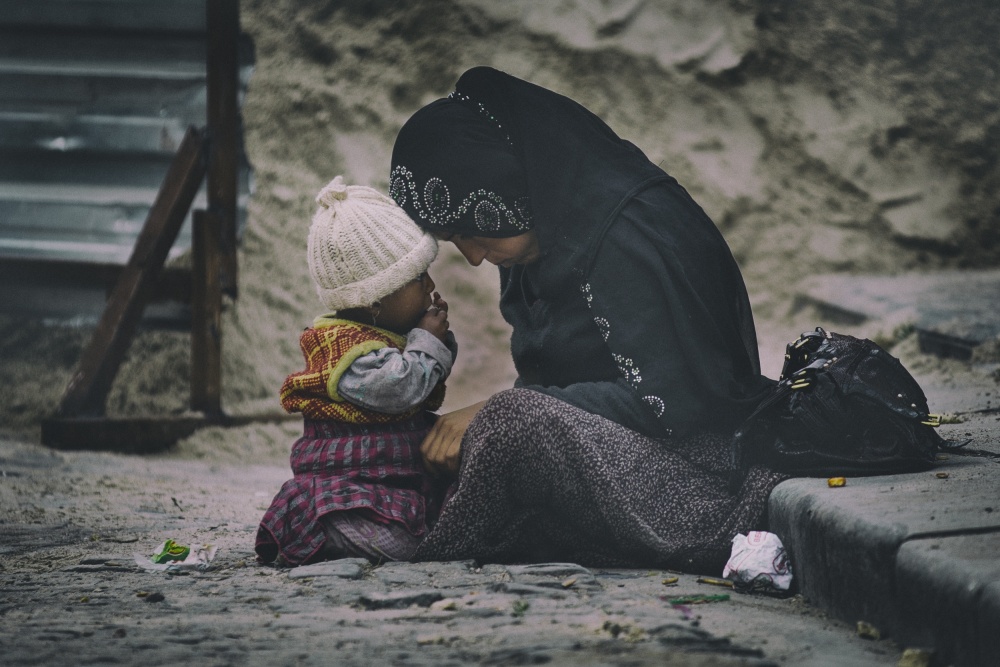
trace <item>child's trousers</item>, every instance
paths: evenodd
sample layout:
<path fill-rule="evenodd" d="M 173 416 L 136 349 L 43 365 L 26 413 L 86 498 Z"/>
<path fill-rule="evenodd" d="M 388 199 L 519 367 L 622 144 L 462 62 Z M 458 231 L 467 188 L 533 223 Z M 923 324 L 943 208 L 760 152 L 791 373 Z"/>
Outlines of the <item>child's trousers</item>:
<path fill-rule="evenodd" d="M 366 517 L 362 513 L 353 511 L 340 511 L 327 514 L 321 518 L 326 537 L 326 543 L 323 552 L 324 558 L 331 559 L 350 557 L 363 557 L 374 563 L 385 561 L 405 561 L 410 559 L 421 539 L 410 534 L 403 525 L 395 522 L 382 523 Z"/>

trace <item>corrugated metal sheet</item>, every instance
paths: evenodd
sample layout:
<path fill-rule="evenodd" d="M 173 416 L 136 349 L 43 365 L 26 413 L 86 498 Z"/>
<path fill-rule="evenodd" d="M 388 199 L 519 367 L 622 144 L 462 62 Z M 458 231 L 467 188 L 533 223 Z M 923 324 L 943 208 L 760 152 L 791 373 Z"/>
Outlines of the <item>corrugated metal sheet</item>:
<path fill-rule="evenodd" d="M 0 0 L 0 259 L 62 261 L 124 265 L 187 125 L 203 126 L 206 121 L 205 0 L 47 0 L 40 2 Z M 252 71 L 253 56 L 251 40 L 243 36 L 240 47 L 241 101 Z M 240 228 L 251 187 L 251 172 L 245 158 L 240 180 Z M 171 255 L 183 253 L 190 244 L 190 221 L 186 223 Z M 195 206 L 204 206 L 204 194 L 200 194 Z"/>

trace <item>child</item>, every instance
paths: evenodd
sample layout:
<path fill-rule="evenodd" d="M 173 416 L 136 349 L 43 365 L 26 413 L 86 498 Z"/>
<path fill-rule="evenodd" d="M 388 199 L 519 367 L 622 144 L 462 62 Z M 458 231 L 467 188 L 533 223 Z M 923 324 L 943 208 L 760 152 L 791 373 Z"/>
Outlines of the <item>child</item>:
<path fill-rule="evenodd" d="M 288 377 L 279 392 L 284 409 L 304 415 L 304 434 L 292 446 L 291 465 L 295 477 L 284 484 L 260 522 L 255 547 L 259 560 L 293 566 L 328 558 L 360 556 L 373 560 L 408 560 L 435 515 L 441 493 L 423 467 L 419 447 L 444 397 L 444 379 L 449 375 L 458 349 L 454 337 L 448 330 L 447 308 L 426 270 L 437 254 L 436 240 L 417 226 L 391 199 L 366 186 L 346 186 L 340 175 L 320 191 L 308 239 L 308 265 L 318 295 L 331 314 L 321 316 L 299 337 L 307 368 Z"/>

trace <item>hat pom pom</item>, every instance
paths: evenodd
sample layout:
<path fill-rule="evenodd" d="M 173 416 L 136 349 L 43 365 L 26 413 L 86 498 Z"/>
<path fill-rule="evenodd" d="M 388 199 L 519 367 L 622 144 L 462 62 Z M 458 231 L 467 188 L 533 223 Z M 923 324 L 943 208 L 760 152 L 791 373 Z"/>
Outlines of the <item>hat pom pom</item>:
<path fill-rule="evenodd" d="M 331 207 L 339 201 L 343 201 L 347 196 L 347 186 L 344 181 L 342 176 L 338 175 L 331 182 L 321 189 L 316 198 L 317 202 L 327 208 Z"/>

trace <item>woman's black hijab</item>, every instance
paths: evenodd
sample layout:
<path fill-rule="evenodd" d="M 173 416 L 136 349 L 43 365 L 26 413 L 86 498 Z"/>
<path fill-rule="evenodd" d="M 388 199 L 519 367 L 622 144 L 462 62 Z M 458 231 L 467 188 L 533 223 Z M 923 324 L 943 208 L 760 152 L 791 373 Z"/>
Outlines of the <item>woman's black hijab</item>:
<path fill-rule="evenodd" d="M 578 103 L 562 95 L 488 67 L 475 67 L 462 75 L 450 97 L 436 101 L 416 112 L 401 129 L 393 150 L 390 194 L 423 228 L 484 237 L 508 237 L 535 228 L 543 255 L 558 246 L 559 257 L 547 257 L 566 269 L 584 270 L 588 252 L 622 203 L 651 180 L 671 178 L 647 159 L 636 146 L 618 137 L 605 122 Z"/>
<path fill-rule="evenodd" d="M 462 74 L 453 93 L 420 109 L 403 125 L 393 149 L 390 194 L 420 226 L 430 231 L 485 237 L 510 237 L 535 229 L 543 259 L 532 268 L 544 285 L 579 285 L 589 279 L 594 256 L 606 231 L 636 194 L 659 183 L 684 191 L 634 145 L 618 136 L 600 118 L 569 98 L 491 68 L 477 67 Z M 684 317 L 674 316 L 675 331 L 656 343 L 672 346 L 689 360 L 691 376 L 663 392 L 677 395 L 676 404 L 704 402 L 735 416 L 748 413 L 769 381 L 760 377 L 756 335 L 742 277 L 730 254 L 726 280 L 698 277 L 674 249 L 636 248 L 635 253 L 647 253 L 663 267 L 662 281 L 669 300 Z M 705 217 L 704 232 L 728 255 L 729 251 L 717 229 Z M 684 416 L 664 414 L 659 422 L 673 429 Z M 667 220 L 656 224 L 684 224 L 683 220 Z M 732 361 L 717 362 L 720 351 Z M 511 275 L 501 267 L 503 279 Z"/>

